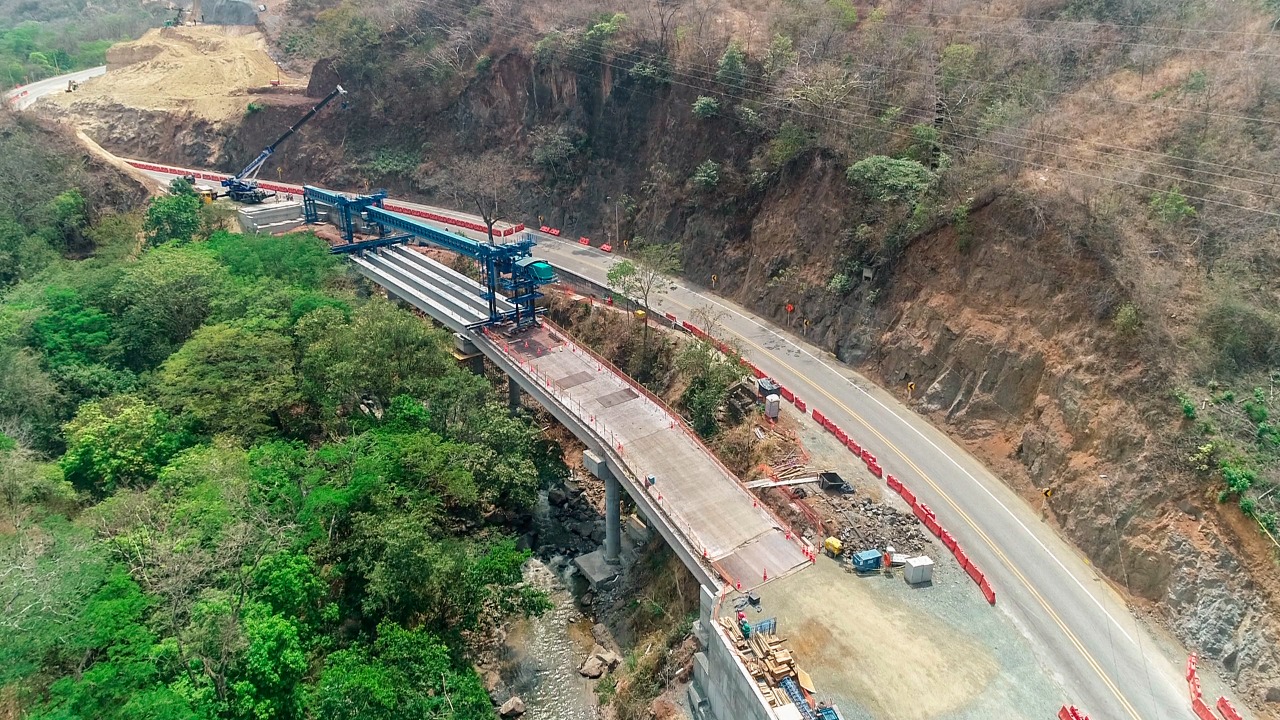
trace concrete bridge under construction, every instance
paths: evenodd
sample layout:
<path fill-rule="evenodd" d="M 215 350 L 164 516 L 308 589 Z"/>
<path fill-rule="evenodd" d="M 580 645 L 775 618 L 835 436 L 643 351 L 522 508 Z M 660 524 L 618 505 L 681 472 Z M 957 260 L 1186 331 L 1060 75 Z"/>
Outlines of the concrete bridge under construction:
<path fill-rule="evenodd" d="M 524 394 L 536 400 L 588 447 L 583 464 L 604 482 L 606 491 L 605 546 L 575 561 L 588 579 L 601 582 L 619 574 L 621 558 L 621 498 L 625 491 L 650 529 L 656 530 L 700 583 L 701 611 L 695 630 L 704 650 L 695 656 L 694 686 L 690 706 L 699 720 L 772 720 L 779 717 L 766 699 L 717 620 L 721 598 L 731 591 L 746 591 L 804 570 L 812 563 L 816 551 L 767 510 L 670 409 L 643 386 L 548 322 L 516 331 L 488 325 L 494 311 L 503 316 L 516 308 L 506 297 L 495 296 L 496 308 L 491 308 L 485 286 L 430 257 L 402 239 L 347 254 L 354 267 L 391 296 L 415 308 L 455 333 L 461 353 L 487 359 L 508 376 L 511 407 L 517 408 Z M 286 207 L 301 208 L 301 203 L 262 206 L 262 231 L 283 231 L 301 222 Z M 174 175 L 194 175 L 198 184 L 214 185 L 223 175 L 133 162 L 135 168 L 164 181 Z M 380 208 L 380 216 L 420 224 L 423 218 L 410 218 L 399 206 Z M 269 190 L 302 194 L 302 187 L 264 183 Z M 444 226 L 426 229 L 431 233 L 457 231 Z M 523 241 L 537 242 L 533 233 L 524 233 Z M 524 228 L 504 228 L 504 237 Z"/>
<path fill-rule="evenodd" d="M 513 407 L 524 393 L 539 402 L 589 448 L 584 464 L 606 483 L 606 536 L 604 548 L 578 560 L 584 574 L 597 580 L 617 572 L 610 569 L 619 562 L 621 538 L 620 495 L 625 490 L 651 528 L 663 537 L 701 584 L 703 600 L 699 633 L 707 650 L 696 665 L 695 676 L 711 716 L 720 720 L 775 717 L 712 615 L 721 592 L 731 589 L 745 590 L 807 568 L 813 550 L 787 531 L 684 425 L 683 421 L 647 390 L 549 323 L 511 335 L 480 326 L 490 315 L 481 285 L 411 247 L 397 245 L 372 250 L 350 257 L 358 271 L 402 301 L 418 309 L 457 334 L 464 351 L 473 350 L 506 372 Z"/>

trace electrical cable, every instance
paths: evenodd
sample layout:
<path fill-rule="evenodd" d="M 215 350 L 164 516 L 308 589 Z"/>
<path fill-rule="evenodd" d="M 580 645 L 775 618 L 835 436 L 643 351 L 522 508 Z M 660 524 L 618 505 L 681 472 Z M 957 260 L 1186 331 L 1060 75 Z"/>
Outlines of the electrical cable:
<path fill-rule="evenodd" d="M 1280 125 L 1280 120 L 1274 120 L 1229 114 L 1191 108 L 1184 108 L 1104 97 L 1097 95 L 1088 95 L 1067 91 L 1039 90 L 1034 92 L 1139 107 L 1148 107 L 1166 111 L 1180 112 L 1273 125 Z M 1011 84 L 971 77 L 956 77 L 955 80 L 959 80 L 1006 88 L 1017 91 L 1023 89 Z M 936 80 L 942 76 L 938 74 L 896 68 L 893 72 L 915 75 Z M 879 66 L 855 62 L 851 59 L 845 59 L 842 64 L 870 69 L 887 70 Z M 928 28 L 938 32 L 954 32 L 956 31 L 944 28 Z M 759 10 L 759 14 L 783 14 Z M 815 18 L 825 19 L 821 16 L 807 16 Z M 1187 50 L 1196 50 L 1193 48 L 1183 48 Z M 536 27 L 533 32 L 539 32 Z"/>
<path fill-rule="evenodd" d="M 742 102 L 753 102 L 782 111 L 837 123 L 850 127 L 893 135 L 909 140 L 914 138 L 909 134 L 884 128 L 863 125 L 838 117 L 829 118 L 777 103 L 764 103 L 728 92 L 720 91 L 720 96 Z M 1059 172 L 1154 192 L 1162 190 L 1137 183 L 1059 167 L 1053 169 Z M 1250 207 L 1216 199 L 1184 194 L 1184 198 L 1280 218 L 1280 213 Z M 611 62 L 603 57 L 593 57 L 574 53 L 562 48 L 561 53 L 568 57 L 626 72 L 631 69 Z M 941 140 L 940 145 L 948 146 L 958 151 L 987 156 L 1013 163 L 1022 163 L 1022 159 L 975 148 L 967 149 Z M 1009 147 L 1015 150 L 1034 154 L 1041 151 L 1019 145 L 953 133 L 956 137 L 962 137 Z M 1135 169 L 1083 158 L 1049 153 L 1057 157 L 1129 171 Z M 1232 193 L 1239 192 L 1275 200 L 1273 196 L 1245 191 L 1209 183 L 1197 182 L 1195 184 Z M 541 36 L 541 32 L 526 21 L 520 24 L 528 29 L 529 38 Z M 672 69 L 671 75 L 707 82 L 705 79 Z M 697 90 L 705 89 L 696 85 L 672 79 L 671 83 Z M 628 88 L 632 92 L 659 99 L 657 95 L 635 88 Z M 1196 182 L 1164 175 L 1155 175 L 1183 182 Z M 877 119 L 865 113 L 856 113 L 867 119 Z M 452 19 L 463 20 L 465 16 L 458 14 Z M 514 30 L 514 23 L 506 29 Z"/>

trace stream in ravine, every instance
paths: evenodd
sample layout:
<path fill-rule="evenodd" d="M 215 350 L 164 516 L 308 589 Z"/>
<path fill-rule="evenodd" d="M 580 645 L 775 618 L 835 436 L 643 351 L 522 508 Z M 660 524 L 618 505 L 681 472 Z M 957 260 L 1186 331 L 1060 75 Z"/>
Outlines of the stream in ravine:
<path fill-rule="evenodd" d="M 592 634 L 593 620 L 584 616 L 578 607 L 571 586 L 582 581 L 575 575 L 573 565 L 549 564 L 534 556 L 527 562 L 524 570 L 526 581 L 549 593 L 553 608 L 539 617 L 516 621 L 510 626 L 500 653 L 500 673 L 509 693 L 521 698 L 525 705 L 524 720 L 593 720 L 597 715 L 594 681 L 581 677 L 577 670 L 594 645 Z M 552 516 L 545 492 L 535 508 L 534 525 L 541 538 L 564 531 Z"/>

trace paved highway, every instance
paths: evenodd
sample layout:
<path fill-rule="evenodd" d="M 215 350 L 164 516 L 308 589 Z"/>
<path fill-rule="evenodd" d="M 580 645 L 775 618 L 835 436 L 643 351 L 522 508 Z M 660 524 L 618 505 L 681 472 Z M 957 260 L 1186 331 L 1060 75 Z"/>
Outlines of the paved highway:
<path fill-rule="evenodd" d="M 737 341 L 753 363 L 834 421 L 877 456 L 887 472 L 895 474 L 927 505 L 989 578 L 999 598 L 993 612 L 1006 612 L 1028 638 L 1068 693 L 1061 702 L 1078 706 L 1095 720 L 1172 720 L 1192 717 L 1183 675 L 1186 651 L 1166 635 L 1136 620 L 1123 598 L 1106 583 L 1079 552 L 1040 519 L 1039 514 L 966 451 L 891 394 L 809 344 L 738 305 L 679 279 L 654 301 L 654 309 L 693 321 L 697 309 L 718 313 L 720 339 Z M 602 285 L 616 255 L 536 232 L 540 243 L 534 253 L 562 269 Z M 443 208 L 399 201 L 403 205 L 474 220 L 470 215 Z M 1219 686 L 1205 672 L 1206 695 Z"/>
<path fill-rule="evenodd" d="M 1165 634 L 1136 620 L 1124 601 L 1076 549 L 1042 521 L 1038 513 L 967 452 L 885 390 L 836 361 L 831 355 L 710 291 L 679 280 L 654 301 L 654 309 L 693 321 L 697 309 L 718 313 L 720 339 L 737 341 L 753 363 L 834 421 L 877 456 L 886 470 L 901 479 L 935 514 L 989 578 L 999 598 L 993 612 L 1005 612 L 1027 637 L 1068 693 L 1063 702 L 1076 705 L 1096 720 L 1172 720 L 1192 717 L 1183 675 L 1186 651 Z M 536 232 L 540 243 L 534 253 L 561 269 L 603 285 L 616 255 Z M 470 215 L 443 208 L 399 201 L 403 205 L 474 220 Z M 1205 672 L 1206 695 L 1214 700 L 1221 685 Z M 167 175 L 148 173 L 167 181 Z"/>
<path fill-rule="evenodd" d="M 832 359 L 829 354 L 783 331 L 741 307 L 680 280 L 654 303 L 656 309 L 687 319 L 696 308 L 720 310 L 720 339 L 737 341 L 750 361 L 842 427 L 936 512 L 938 518 L 986 574 L 997 592 L 996 611 L 1007 612 L 1031 640 L 1072 696 L 1063 699 L 1089 713 L 1094 720 L 1156 720 L 1191 717 L 1182 671 L 1183 651 L 1166 638 L 1159 638 L 1135 619 L 1124 602 L 1073 547 L 1040 520 L 1039 514 L 973 457 L 889 393 Z M 539 246 L 538 254 L 559 267 L 601 283 L 613 258 L 597 250 L 549 238 Z"/>
<path fill-rule="evenodd" d="M 24 86 L 5 91 L 5 97 L 10 106 L 19 110 L 24 110 L 39 98 L 52 92 L 65 92 L 68 81 L 73 80 L 77 83 L 106 74 L 106 66 L 99 66 L 90 69 L 62 75 L 35 82 Z"/>

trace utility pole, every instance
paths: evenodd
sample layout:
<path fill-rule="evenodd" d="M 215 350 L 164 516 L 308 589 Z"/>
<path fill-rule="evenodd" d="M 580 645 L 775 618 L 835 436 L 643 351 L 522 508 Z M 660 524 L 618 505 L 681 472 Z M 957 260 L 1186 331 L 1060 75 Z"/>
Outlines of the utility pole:
<path fill-rule="evenodd" d="M 613 201 L 615 206 L 615 229 L 613 242 L 620 246 L 622 245 L 622 239 L 619 232 L 620 224 L 619 225 L 618 201 L 606 195 L 606 202 Z"/>

